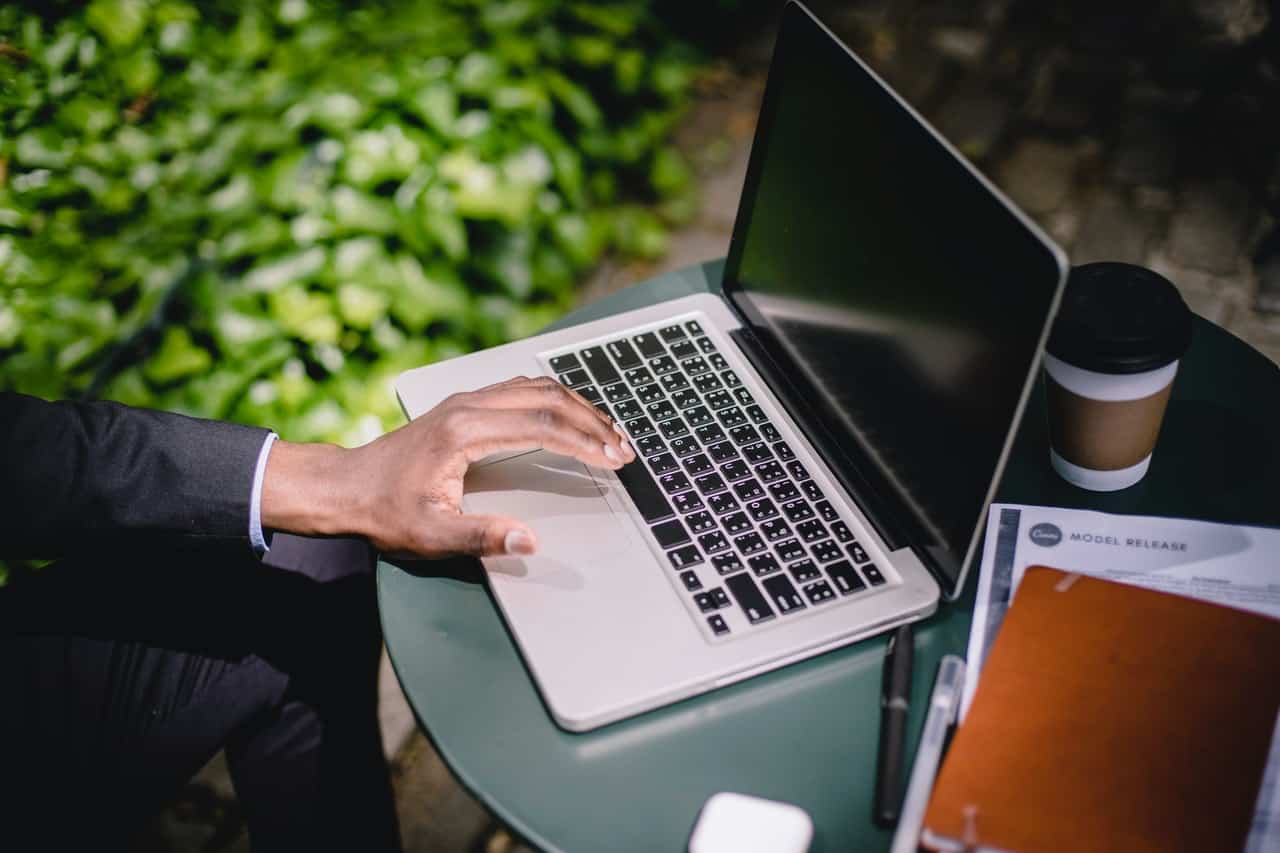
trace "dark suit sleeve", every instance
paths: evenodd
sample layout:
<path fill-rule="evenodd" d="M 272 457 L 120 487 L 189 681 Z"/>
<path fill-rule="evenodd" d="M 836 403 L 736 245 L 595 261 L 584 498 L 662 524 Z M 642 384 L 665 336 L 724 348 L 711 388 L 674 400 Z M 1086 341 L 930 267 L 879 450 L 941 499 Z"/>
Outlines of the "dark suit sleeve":
<path fill-rule="evenodd" d="M 0 516 L 0 557 L 46 559 L 103 545 L 154 543 L 168 539 L 248 543 L 250 496 L 257 459 L 267 434 L 266 430 L 101 402 L 50 402 L 16 393 L 0 392 L 0 465 L 3 469 L 3 512 Z"/>

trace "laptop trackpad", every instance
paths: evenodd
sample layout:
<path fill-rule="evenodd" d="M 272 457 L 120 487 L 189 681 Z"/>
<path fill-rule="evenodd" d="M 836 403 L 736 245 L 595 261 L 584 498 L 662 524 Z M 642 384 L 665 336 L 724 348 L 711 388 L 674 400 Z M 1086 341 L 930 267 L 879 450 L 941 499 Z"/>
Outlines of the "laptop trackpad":
<path fill-rule="evenodd" d="M 552 561 L 556 563 L 580 566 L 627 551 L 633 539 L 604 496 L 602 488 L 583 464 L 569 457 L 540 450 L 494 463 L 471 468 L 466 477 L 464 487 L 464 504 L 467 512 L 478 514 L 503 514 L 522 520 L 530 526 L 538 537 L 539 549 L 532 562 Z"/>

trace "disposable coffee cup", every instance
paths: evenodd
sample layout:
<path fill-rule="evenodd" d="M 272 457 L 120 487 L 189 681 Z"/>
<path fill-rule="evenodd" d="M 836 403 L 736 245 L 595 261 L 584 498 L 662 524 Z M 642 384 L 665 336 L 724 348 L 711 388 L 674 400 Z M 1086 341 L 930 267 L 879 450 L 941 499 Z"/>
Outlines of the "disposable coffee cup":
<path fill-rule="evenodd" d="M 1139 483 L 1149 468 L 1180 360 L 1191 342 L 1191 313 L 1174 285 L 1155 272 L 1129 264 L 1102 261 L 1073 268 L 1050 336 L 1044 361 L 1051 466 L 1067 481 L 1092 491 L 1115 491 Z"/>

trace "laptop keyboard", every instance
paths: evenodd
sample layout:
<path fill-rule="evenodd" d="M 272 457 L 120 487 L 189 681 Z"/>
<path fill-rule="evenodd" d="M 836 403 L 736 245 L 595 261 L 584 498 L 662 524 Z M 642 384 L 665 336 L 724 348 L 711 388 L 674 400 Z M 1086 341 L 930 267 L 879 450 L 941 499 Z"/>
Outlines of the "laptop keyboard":
<path fill-rule="evenodd" d="M 887 580 L 781 435 L 696 320 L 666 325 L 550 357 L 548 362 L 560 381 L 622 424 L 637 453 L 637 459 L 616 472 L 678 579 L 676 586 L 688 596 L 713 636 L 732 633 L 725 612 L 738 607 L 748 627 L 770 623 L 885 584 Z"/>

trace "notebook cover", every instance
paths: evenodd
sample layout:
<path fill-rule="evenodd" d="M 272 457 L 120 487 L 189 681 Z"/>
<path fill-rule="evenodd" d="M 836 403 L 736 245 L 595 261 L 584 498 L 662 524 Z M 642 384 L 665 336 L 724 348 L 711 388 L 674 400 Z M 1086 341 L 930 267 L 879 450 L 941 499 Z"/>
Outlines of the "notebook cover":
<path fill-rule="evenodd" d="M 929 833 L 952 840 L 965 838 L 964 807 L 973 805 L 977 843 L 1007 850 L 1171 851 L 1242 850 L 1249 830 L 1280 703 L 1280 620 L 1174 595 L 1035 566 L 1027 571 L 994 643 L 969 712 L 946 757 L 923 824 Z"/>

